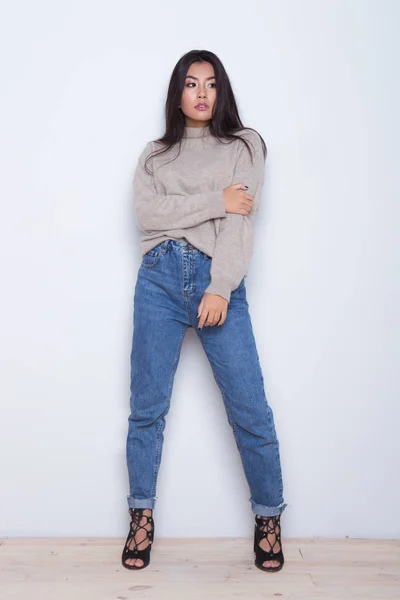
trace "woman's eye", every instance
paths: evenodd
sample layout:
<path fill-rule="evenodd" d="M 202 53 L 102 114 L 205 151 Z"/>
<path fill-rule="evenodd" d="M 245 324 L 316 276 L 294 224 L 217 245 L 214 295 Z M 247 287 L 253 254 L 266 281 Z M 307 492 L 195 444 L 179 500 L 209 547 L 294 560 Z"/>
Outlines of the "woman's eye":
<path fill-rule="evenodd" d="M 190 83 L 186 84 L 186 87 L 191 87 L 193 84 L 194 86 L 197 85 L 193 82 L 188 82 Z M 212 87 L 216 87 L 216 83 L 210 83 L 209 85 L 214 86 Z"/>

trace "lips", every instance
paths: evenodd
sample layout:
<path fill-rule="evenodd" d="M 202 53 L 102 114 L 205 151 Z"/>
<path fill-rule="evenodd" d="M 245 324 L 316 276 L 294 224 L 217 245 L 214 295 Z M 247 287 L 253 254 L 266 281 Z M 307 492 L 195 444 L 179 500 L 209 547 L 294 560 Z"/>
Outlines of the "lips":
<path fill-rule="evenodd" d="M 194 107 L 197 109 L 204 110 L 209 108 L 208 104 L 206 103 L 199 103 Z"/>

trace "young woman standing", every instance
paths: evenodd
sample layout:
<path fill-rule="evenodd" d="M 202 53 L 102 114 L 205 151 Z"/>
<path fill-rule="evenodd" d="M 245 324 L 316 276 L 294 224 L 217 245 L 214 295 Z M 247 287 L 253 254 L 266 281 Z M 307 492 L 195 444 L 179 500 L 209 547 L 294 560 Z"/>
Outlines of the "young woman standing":
<path fill-rule="evenodd" d="M 165 107 L 166 129 L 164 136 L 147 144 L 140 155 L 134 178 L 134 211 L 141 233 L 142 261 L 135 286 L 133 336 L 131 359 L 131 393 L 127 453 L 130 493 L 127 497 L 131 523 L 122 556 L 122 564 L 129 569 L 141 569 L 148 565 L 155 531 L 153 513 L 156 501 L 156 482 L 162 454 L 165 417 L 169 409 L 174 377 L 187 327 L 195 328 L 209 360 L 223 399 L 228 419 L 233 431 L 251 493 L 250 502 L 255 518 L 254 539 L 255 565 L 266 571 L 279 571 L 285 562 L 281 546 L 280 517 L 285 508 L 279 448 L 272 410 L 266 399 L 261 368 L 246 298 L 245 278 L 253 249 L 252 219 L 257 210 L 264 180 L 266 146 L 261 136 L 253 129 L 243 127 L 228 76 L 219 58 L 210 51 L 190 51 L 179 60 L 172 73 Z"/>

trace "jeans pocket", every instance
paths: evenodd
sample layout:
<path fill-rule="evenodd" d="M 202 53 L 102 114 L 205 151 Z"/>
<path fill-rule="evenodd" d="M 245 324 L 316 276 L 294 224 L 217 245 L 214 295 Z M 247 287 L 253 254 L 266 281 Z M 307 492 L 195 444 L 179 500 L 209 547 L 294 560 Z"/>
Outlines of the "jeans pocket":
<path fill-rule="evenodd" d="M 160 256 L 160 250 L 156 250 L 152 249 L 147 252 L 142 258 L 141 267 L 148 268 L 155 268 L 158 263 Z"/>

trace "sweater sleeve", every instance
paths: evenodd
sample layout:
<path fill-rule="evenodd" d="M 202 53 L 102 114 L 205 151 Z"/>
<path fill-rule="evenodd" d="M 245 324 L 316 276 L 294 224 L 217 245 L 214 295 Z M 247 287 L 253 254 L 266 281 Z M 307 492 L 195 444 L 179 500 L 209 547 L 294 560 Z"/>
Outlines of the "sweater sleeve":
<path fill-rule="evenodd" d="M 134 190 L 134 210 L 138 226 L 141 230 L 162 231 L 166 229 L 182 229 L 192 227 L 214 218 L 221 218 L 226 216 L 225 205 L 223 194 L 223 190 L 212 191 L 188 195 L 184 194 L 174 194 L 168 195 L 158 194 L 155 185 L 153 176 L 147 173 L 144 166 L 146 157 L 153 151 L 152 146 L 153 142 L 149 142 L 141 153 L 135 170 L 133 186 Z"/>
<path fill-rule="evenodd" d="M 240 142 L 241 146 L 236 162 L 232 183 L 242 183 L 248 186 L 249 193 L 253 195 L 253 206 L 248 216 L 232 213 L 228 213 L 225 219 L 221 221 L 210 268 L 211 280 L 205 292 L 219 295 L 230 301 L 231 292 L 236 289 L 247 272 L 249 262 L 252 256 L 254 243 L 252 220 L 259 207 L 259 202 L 264 182 L 265 160 L 260 136 L 253 131 L 247 131 L 241 135 L 253 145 L 253 159 L 244 143 Z"/>

